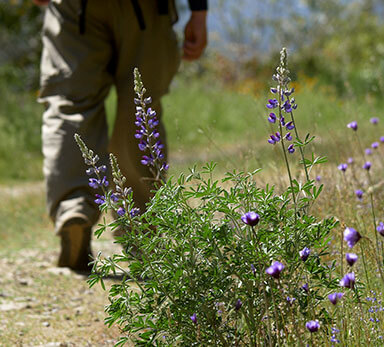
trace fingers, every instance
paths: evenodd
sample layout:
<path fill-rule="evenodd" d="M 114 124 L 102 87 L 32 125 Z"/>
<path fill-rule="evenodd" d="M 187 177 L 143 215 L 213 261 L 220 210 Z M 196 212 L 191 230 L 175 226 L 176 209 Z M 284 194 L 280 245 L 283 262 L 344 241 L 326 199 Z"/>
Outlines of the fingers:
<path fill-rule="evenodd" d="M 198 59 L 202 54 L 204 50 L 205 46 L 205 44 L 196 42 L 191 42 L 187 41 L 184 43 L 183 50 L 183 59 L 190 61 Z"/>

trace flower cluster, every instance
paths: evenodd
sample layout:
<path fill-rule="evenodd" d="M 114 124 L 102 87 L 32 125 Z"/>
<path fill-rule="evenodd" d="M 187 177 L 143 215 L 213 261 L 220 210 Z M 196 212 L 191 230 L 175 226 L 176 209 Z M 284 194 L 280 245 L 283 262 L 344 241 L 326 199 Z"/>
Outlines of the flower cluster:
<path fill-rule="evenodd" d="M 134 100 L 136 107 L 136 118 L 135 125 L 139 128 L 136 131 L 135 138 L 139 140 L 138 146 L 140 150 L 146 153 L 146 154 L 142 156 L 141 163 L 144 165 L 149 167 L 155 179 L 155 180 L 164 179 L 165 175 L 165 171 L 167 171 L 169 167 L 165 160 L 164 149 L 164 144 L 159 139 L 160 135 L 157 126 L 159 125 L 159 121 L 154 110 L 148 106 L 152 101 L 151 97 L 144 97 L 146 90 L 143 85 L 140 74 L 137 68 L 134 69 L 134 77 L 135 85 L 134 89 L 137 97 Z"/>
<path fill-rule="evenodd" d="M 293 120 L 289 121 L 285 120 L 284 114 L 291 114 L 297 107 L 295 100 L 291 95 L 294 93 L 294 88 L 289 88 L 288 85 L 290 81 L 289 75 L 289 71 L 287 68 L 287 54 L 284 48 L 280 53 L 281 55 L 280 64 L 276 70 L 276 74 L 273 75 L 273 80 L 277 82 L 278 86 L 270 89 L 272 94 L 277 96 L 268 100 L 266 107 L 270 110 L 278 109 L 278 112 L 270 112 L 268 116 L 268 121 L 271 123 L 279 123 L 279 130 L 270 136 L 267 142 L 274 145 L 281 140 L 293 141 L 290 131 L 294 129 L 295 127 Z M 290 153 L 294 153 L 295 149 L 293 144 L 290 144 L 286 150 Z M 285 127 L 286 132 L 285 135 L 282 133 Z"/>

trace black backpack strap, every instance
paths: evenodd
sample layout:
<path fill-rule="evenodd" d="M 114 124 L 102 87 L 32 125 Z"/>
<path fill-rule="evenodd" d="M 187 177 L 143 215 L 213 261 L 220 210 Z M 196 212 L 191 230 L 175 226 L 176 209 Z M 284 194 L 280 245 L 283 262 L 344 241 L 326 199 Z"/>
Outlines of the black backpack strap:
<path fill-rule="evenodd" d="M 86 20 L 86 13 L 87 1 L 89 0 L 81 0 L 81 3 L 79 15 L 79 31 L 81 35 L 85 34 Z"/>
<path fill-rule="evenodd" d="M 139 26 L 141 30 L 145 30 L 145 28 L 146 28 L 144 19 L 141 7 L 140 6 L 138 0 L 131 0 L 132 5 L 137 19 L 138 21 Z"/>

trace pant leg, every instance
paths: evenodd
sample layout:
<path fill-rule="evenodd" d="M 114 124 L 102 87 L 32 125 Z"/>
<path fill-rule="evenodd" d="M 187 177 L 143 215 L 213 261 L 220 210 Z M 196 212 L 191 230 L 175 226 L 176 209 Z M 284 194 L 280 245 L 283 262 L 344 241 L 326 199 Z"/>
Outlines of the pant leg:
<path fill-rule="evenodd" d="M 43 50 L 41 66 L 41 88 L 40 101 L 46 105 L 46 110 L 43 116 L 42 135 L 44 162 L 44 172 L 47 188 L 47 202 L 49 213 L 55 223 L 57 232 L 66 220 L 74 216 L 85 215 L 93 225 L 100 214 L 93 200 L 95 192 L 88 185 L 88 178 L 85 173 L 86 168 L 80 151 L 74 140 L 74 133 L 80 134 L 86 145 L 101 157 L 100 164 L 107 164 L 108 133 L 104 107 L 104 100 L 110 88 L 113 76 L 107 71 L 113 55 L 111 31 L 108 25 L 109 19 L 107 17 L 109 1 L 95 0 L 89 1 L 87 11 L 86 32 L 83 36 L 79 34 L 78 15 L 80 8 L 80 0 L 52 0 L 46 11 L 43 30 Z"/>
<path fill-rule="evenodd" d="M 117 114 L 115 123 L 110 142 L 109 150 L 117 156 L 121 170 L 127 179 L 127 185 L 132 187 L 136 204 L 143 209 L 150 196 L 151 185 L 149 181 L 142 178 L 153 177 L 147 168 L 140 163 L 143 153 L 138 148 L 138 141 L 134 136 L 136 128 L 135 123 L 135 113 L 133 85 L 133 68 L 138 66 L 147 90 L 146 96 L 151 96 L 153 101 L 150 106 L 156 110 L 160 120 L 159 129 L 162 141 L 166 146 L 165 130 L 161 120 L 161 97 L 168 92 L 169 86 L 173 77 L 177 71 L 180 63 L 180 55 L 175 34 L 172 28 L 172 20 L 169 15 L 159 15 L 155 0 L 142 0 L 140 3 L 146 27 L 145 31 L 140 29 L 130 1 L 120 1 L 120 8 L 121 14 L 120 19 L 115 29 L 118 38 L 117 53 L 118 58 L 115 76 L 115 80 L 118 97 Z"/>

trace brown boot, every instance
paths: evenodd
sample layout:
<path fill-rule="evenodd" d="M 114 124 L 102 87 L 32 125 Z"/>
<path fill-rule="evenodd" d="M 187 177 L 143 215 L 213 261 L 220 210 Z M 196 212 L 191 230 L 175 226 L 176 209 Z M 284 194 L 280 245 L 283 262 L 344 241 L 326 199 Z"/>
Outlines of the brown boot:
<path fill-rule="evenodd" d="M 91 272 L 92 266 L 88 264 L 91 260 L 91 249 L 90 245 L 91 241 L 91 227 L 88 222 L 82 218 L 76 217 L 65 222 L 60 231 L 59 234 L 61 238 L 61 252 L 59 256 L 58 265 L 60 267 L 68 267 L 73 270 L 83 272 Z"/>

